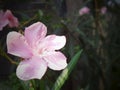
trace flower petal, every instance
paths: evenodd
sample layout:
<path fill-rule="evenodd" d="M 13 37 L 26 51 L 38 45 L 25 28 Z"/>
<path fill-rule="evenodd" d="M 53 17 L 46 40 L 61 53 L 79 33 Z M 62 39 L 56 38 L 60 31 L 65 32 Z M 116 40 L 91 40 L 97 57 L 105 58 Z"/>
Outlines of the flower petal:
<path fill-rule="evenodd" d="M 102 14 L 105 14 L 107 11 L 107 7 L 103 6 L 100 11 L 101 11 Z"/>
<path fill-rule="evenodd" d="M 46 36 L 47 31 L 47 27 L 42 23 L 40 22 L 36 22 L 38 23 L 35 23 L 25 29 L 25 36 L 29 44 L 33 45 L 34 44 L 38 41 L 42 39 Z"/>
<path fill-rule="evenodd" d="M 44 48 L 48 50 L 48 51 L 51 50 L 58 50 L 64 47 L 66 43 L 66 37 L 64 36 L 48 35 L 43 41 L 41 41 L 39 46 L 43 48 L 44 45 Z"/>
<path fill-rule="evenodd" d="M 65 55 L 60 52 L 50 52 L 45 56 L 44 57 L 44 58 L 48 64 L 48 67 L 54 70 L 61 70 L 63 69 L 67 66 L 66 57 L 64 56 Z"/>
<path fill-rule="evenodd" d="M 1 18 L 3 19 L 0 19 L 0 31 L 10 22 L 5 18 Z"/>
<path fill-rule="evenodd" d="M 90 9 L 89 8 L 85 6 L 86 7 L 81 8 L 79 11 L 80 16 L 84 15 L 85 14 L 89 14 L 90 13 Z"/>
<path fill-rule="evenodd" d="M 27 60 L 20 61 L 22 62 L 18 65 L 16 73 L 19 79 L 20 78 L 22 80 L 38 79 L 41 79 L 45 73 L 47 69 L 47 65 L 45 61 L 38 57 L 32 57 L 31 59 Z"/>
<path fill-rule="evenodd" d="M 3 28 L 4 27 L 9 23 L 9 22 L 7 18 L 5 16 L 4 18 L 4 13 L 1 9 L 0 12 L 0 32 Z"/>
<path fill-rule="evenodd" d="M 7 49 L 9 54 L 10 52 L 10 54 L 18 56 L 24 58 L 28 58 L 32 56 L 31 50 L 30 49 L 25 40 L 24 36 L 19 33 L 18 33 L 14 31 L 9 33 L 8 32 L 7 39 Z"/>
<path fill-rule="evenodd" d="M 0 20 L 4 15 L 4 14 L 3 10 L 0 10 Z"/>
<path fill-rule="evenodd" d="M 8 19 L 9 23 L 9 26 L 12 27 L 17 27 L 19 24 L 18 19 L 14 16 L 10 10 L 7 10 L 5 13 L 4 17 Z"/>

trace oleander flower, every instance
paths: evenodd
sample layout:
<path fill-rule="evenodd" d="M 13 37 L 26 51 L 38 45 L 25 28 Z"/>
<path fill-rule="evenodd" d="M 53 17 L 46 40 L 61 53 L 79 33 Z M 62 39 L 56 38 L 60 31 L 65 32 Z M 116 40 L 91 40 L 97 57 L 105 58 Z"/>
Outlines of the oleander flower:
<path fill-rule="evenodd" d="M 107 11 L 107 7 L 103 6 L 100 11 L 102 13 L 100 14 L 105 14 Z"/>
<path fill-rule="evenodd" d="M 86 7 L 81 8 L 79 11 L 79 15 L 81 16 L 85 14 L 89 14 L 90 13 L 90 9 L 89 8 L 85 6 Z"/>
<path fill-rule="evenodd" d="M 18 19 L 14 16 L 10 10 L 8 10 L 5 12 L 4 13 L 1 9 L 0 14 L 0 31 L 7 25 L 12 28 L 13 27 L 17 27 L 19 24 Z"/>
<path fill-rule="evenodd" d="M 66 37 L 64 36 L 50 35 L 46 36 L 47 30 L 46 26 L 42 23 L 41 22 L 37 22 L 26 28 L 25 29 L 24 35 L 23 35 L 19 33 L 14 31 L 10 32 L 7 36 L 7 47 L 8 53 L 23 58 L 23 59 L 19 64 L 16 70 L 16 73 L 19 79 L 20 78 L 22 80 L 39 79 L 41 79 L 45 73 L 48 66 L 51 69 L 56 70 L 60 70 L 64 69 L 67 65 L 66 58 L 62 52 L 58 51 L 60 49 L 64 47 L 66 42 Z"/>
<path fill-rule="evenodd" d="M 5 18 L 4 13 L 3 11 L 0 11 L 0 32 L 3 28 L 4 27 L 10 22 L 7 21 L 9 20 Z"/>

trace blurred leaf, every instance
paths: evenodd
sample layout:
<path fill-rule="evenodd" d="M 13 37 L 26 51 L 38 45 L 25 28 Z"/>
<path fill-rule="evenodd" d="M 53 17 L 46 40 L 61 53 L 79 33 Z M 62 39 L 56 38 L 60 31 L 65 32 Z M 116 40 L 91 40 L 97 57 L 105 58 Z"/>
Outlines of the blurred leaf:
<path fill-rule="evenodd" d="M 29 86 L 30 82 L 28 81 L 24 81 L 20 80 L 20 82 L 21 84 L 24 89 L 25 90 L 29 90 Z M 30 88 L 30 90 L 31 90 L 31 89 Z"/>
<path fill-rule="evenodd" d="M 28 90 L 34 90 L 34 88 L 32 87 Z"/>
<path fill-rule="evenodd" d="M 38 15 L 40 20 L 42 18 L 44 14 L 42 10 L 38 10 Z"/>
<path fill-rule="evenodd" d="M 40 90 L 45 90 L 45 81 L 41 80 L 40 81 Z"/>
<path fill-rule="evenodd" d="M 77 63 L 77 61 L 78 61 L 80 56 L 82 52 L 82 50 L 81 50 L 77 52 L 71 60 L 67 67 L 66 67 L 56 81 L 52 89 L 53 90 L 60 90 L 60 89 L 64 83 L 68 78 L 68 77 L 73 69 Z"/>

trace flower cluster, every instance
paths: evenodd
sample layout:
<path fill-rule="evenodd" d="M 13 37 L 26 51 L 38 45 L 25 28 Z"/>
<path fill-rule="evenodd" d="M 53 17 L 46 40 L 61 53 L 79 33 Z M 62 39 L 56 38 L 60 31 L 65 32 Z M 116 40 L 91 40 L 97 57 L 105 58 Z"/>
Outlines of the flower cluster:
<path fill-rule="evenodd" d="M 8 33 L 7 38 L 7 47 L 8 53 L 19 57 L 23 58 L 23 59 L 19 64 L 16 71 L 17 76 L 22 80 L 39 79 L 41 79 L 45 73 L 48 66 L 51 69 L 56 70 L 60 70 L 64 69 L 67 65 L 66 58 L 63 53 L 60 52 L 59 49 L 63 48 L 66 42 L 66 37 L 64 36 L 50 35 L 46 36 L 47 31 L 47 27 L 42 23 L 41 22 L 37 22 L 26 28 L 25 29 L 24 35 L 21 34 L 17 32 L 13 31 Z"/>
<path fill-rule="evenodd" d="M 3 28 L 4 27 L 7 25 L 9 25 L 9 27 L 17 27 L 19 24 L 18 19 L 12 14 L 10 10 L 8 10 L 5 12 L 4 13 L 1 9 L 0 14 L 0 32 Z"/>

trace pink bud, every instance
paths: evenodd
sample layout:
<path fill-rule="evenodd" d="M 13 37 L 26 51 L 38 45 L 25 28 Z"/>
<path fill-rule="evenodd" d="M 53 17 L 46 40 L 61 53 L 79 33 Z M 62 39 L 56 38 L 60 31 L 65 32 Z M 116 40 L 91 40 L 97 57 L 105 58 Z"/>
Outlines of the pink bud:
<path fill-rule="evenodd" d="M 88 7 L 84 7 L 80 9 L 79 12 L 80 16 L 81 16 L 85 14 L 89 14 L 90 10 Z"/>
<path fill-rule="evenodd" d="M 101 9 L 101 13 L 104 14 L 106 13 L 107 9 L 104 5 Z"/>
<path fill-rule="evenodd" d="M 0 31 L 7 25 L 9 25 L 9 27 L 17 27 L 19 24 L 18 19 L 14 16 L 10 10 L 8 10 L 5 12 L 4 13 L 1 9 L 0 14 Z"/>

